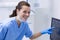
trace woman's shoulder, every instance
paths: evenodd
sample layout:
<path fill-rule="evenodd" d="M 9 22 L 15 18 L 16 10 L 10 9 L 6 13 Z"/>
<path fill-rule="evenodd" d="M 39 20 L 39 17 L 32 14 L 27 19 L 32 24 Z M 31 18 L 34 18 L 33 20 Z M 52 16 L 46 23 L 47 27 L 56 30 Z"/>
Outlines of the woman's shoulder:
<path fill-rule="evenodd" d="M 26 25 L 28 25 L 28 23 L 26 22 L 20 22 L 23 23 Z"/>
<path fill-rule="evenodd" d="M 13 23 L 14 19 L 15 18 L 8 18 L 6 19 L 1 22 L 0 23 L 1 24 L 5 26 L 11 25 Z"/>
<path fill-rule="evenodd" d="M 29 27 L 29 26 L 28 22 L 23 22 L 25 26 L 25 27 Z"/>

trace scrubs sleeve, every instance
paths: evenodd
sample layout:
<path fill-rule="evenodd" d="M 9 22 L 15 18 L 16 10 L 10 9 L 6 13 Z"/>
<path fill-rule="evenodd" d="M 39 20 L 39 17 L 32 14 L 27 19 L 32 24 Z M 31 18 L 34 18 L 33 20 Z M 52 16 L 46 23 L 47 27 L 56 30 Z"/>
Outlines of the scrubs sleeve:
<path fill-rule="evenodd" d="M 32 34 L 32 32 L 29 27 L 27 23 L 26 28 L 25 32 L 26 30 L 25 36 L 31 38 Z"/>
<path fill-rule="evenodd" d="M 5 35 L 7 31 L 7 29 L 5 28 L 6 27 L 1 24 L 0 25 L 0 40 L 4 40 L 4 39 L 6 35 Z"/>

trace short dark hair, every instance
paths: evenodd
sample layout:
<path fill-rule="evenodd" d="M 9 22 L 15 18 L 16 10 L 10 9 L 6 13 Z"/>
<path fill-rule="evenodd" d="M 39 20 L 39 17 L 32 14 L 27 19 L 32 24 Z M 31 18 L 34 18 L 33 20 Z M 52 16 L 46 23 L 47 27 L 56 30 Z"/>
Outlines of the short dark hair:
<path fill-rule="evenodd" d="M 17 9 L 19 10 L 23 7 L 21 6 L 25 6 L 23 5 L 30 7 L 30 4 L 28 2 L 24 1 L 20 1 L 16 7 L 16 9 L 12 11 L 14 12 L 10 15 L 9 16 L 9 17 L 13 17 L 17 16 L 17 11 L 16 13 Z"/>

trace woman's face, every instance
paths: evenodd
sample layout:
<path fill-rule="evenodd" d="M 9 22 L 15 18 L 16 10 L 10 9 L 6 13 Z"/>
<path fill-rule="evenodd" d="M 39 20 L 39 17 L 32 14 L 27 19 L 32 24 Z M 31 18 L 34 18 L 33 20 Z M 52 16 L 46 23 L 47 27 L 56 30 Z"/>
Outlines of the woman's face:
<path fill-rule="evenodd" d="M 26 21 L 30 15 L 30 7 L 24 5 L 24 7 L 23 5 L 21 9 L 17 11 L 17 17 L 19 14 L 19 16 L 22 20 Z"/>

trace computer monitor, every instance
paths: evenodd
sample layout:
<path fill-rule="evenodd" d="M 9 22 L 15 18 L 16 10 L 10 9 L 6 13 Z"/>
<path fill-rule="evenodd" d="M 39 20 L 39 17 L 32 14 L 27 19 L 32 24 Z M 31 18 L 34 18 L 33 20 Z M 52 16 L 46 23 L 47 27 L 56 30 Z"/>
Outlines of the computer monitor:
<path fill-rule="evenodd" d="M 51 23 L 51 27 L 55 27 L 53 30 L 51 35 L 50 36 L 50 40 L 60 40 L 60 19 L 54 18 L 52 18 Z"/>

